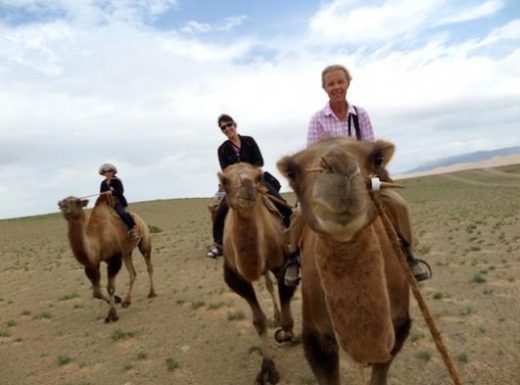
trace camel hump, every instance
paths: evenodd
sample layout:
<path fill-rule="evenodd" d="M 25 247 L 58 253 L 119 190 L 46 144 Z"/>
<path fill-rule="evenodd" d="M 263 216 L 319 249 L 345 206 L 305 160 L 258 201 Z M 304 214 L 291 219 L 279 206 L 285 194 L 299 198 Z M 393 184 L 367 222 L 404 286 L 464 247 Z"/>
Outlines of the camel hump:
<path fill-rule="evenodd" d="M 102 205 L 106 205 L 113 206 L 113 198 L 108 194 L 100 194 L 97 199 L 94 206 L 95 207 Z"/>

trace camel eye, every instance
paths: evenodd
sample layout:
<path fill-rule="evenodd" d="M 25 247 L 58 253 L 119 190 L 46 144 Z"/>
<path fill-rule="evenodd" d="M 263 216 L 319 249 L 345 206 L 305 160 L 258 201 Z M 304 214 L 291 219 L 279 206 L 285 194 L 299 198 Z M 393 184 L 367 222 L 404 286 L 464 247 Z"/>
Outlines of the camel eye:
<path fill-rule="evenodd" d="M 289 163 L 291 164 L 287 164 L 287 166 L 285 170 L 284 171 L 285 176 L 290 180 L 292 181 L 296 179 L 298 175 L 298 167 L 293 163 Z"/>

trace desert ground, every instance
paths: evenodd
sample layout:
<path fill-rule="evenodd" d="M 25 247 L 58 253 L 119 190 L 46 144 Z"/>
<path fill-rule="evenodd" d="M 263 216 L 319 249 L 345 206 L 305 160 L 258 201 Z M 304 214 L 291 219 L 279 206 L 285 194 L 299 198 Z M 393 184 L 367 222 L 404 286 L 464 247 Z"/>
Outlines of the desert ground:
<path fill-rule="evenodd" d="M 222 259 L 210 260 L 204 256 L 210 242 L 210 221 L 207 209 L 209 198 L 153 201 L 131 204 L 131 209 L 140 215 L 153 229 L 155 280 L 158 297 L 147 299 L 148 280 L 144 262 L 137 250 L 134 255 L 138 278 L 134 288 L 132 305 L 127 308 L 118 307 L 120 321 L 105 325 L 106 303 L 92 298 L 90 284 L 69 248 L 65 219 L 59 213 L 0 221 L 0 385 L 252 385 L 260 363 L 258 338 L 252 326 L 249 308 L 244 301 L 228 289 L 222 278 Z M 434 277 L 420 287 L 464 384 L 503 385 L 520 384 L 520 234 L 520 164 L 461 171 L 404 180 L 402 194 L 409 203 L 420 244 L 416 252 L 433 266 Z M 450 385 L 450 378 L 415 302 L 412 297 L 413 327 L 409 338 L 390 370 L 390 384 L 395 385 Z M 305 360 L 301 342 L 279 345 L 271 338 L 282 385 L 308 385 L 316 382 Z M 343 354 L 341 361 L 343 384 L 365 384 L 368 378 L 368 369 L 361 370 Z M 301 334 L 301 296 L 298 290 L 292 303 L 297 335 Z M 265 312 L 272 318 L 272 308 L 263 284 L 259 283 L 257 287 Z M 128 275 L 123 266 L 115 284 L 120 296 L 128 286 Z M 288 200 L 294 204 L 294 196 L 287 194 Z"/>

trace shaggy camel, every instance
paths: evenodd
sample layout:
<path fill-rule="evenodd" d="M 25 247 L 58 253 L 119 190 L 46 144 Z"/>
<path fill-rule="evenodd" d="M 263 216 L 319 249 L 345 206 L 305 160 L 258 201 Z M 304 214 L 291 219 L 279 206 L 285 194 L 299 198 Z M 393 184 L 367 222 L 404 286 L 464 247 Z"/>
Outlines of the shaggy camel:
<path fill-rule="evenodd" d="M 375 174 L 384 180 L 387 176 L 384 167 L 393 155 L 395 149 L 393 144 L 385 141 L 363 142 L 344 137 L 323 140 L 292 156 L 285 157 L 278 162 L 278 168 L 289 181 L 299 200 L 305 224 L 301 241 L 303 316 L 303 343 L 306 357 L 320 385 L 340 385 L 338 346 L 352 357 L 355 362 L 372 365 L 370 385 L 386 385 L 388 371 L 392 361 L 401 348 L 409 333 L 411 322 L 409 314 L 409 285 L 396 252 L 394 237 L 390 237 L 372 198 L 377 199 L 377 193 L 368 191 L 367 185 L 370 175 Z"/>
<path fill-rule="evenodd" d="M 275 276 L 278 283 L 278 295 L 282 312 L 277 309 L 275 300 L 275 319 L 280 322 L 281 329 L 274 335 L 278 342 L 292 340 L 293 321 L 290 306 L 290 301 L 296 289 L 285 286 L 283 278 L 284 257 L 286 250 L 283 238 L 284 229 L 278 214 L 274 212 L 274 206 L 266 195 L 267 189 L 261 185 L 262 170 L 247 163 L 238 163 L 228 167 L 218 175 L 225 190 L 230 209 L 227 215 L 224 230 L 223 246 L 224 262 L 224 280 L 230 288 L 247 301 L 252 310 L 253 324 L 261 340 L 262 352 L 262 361 L 261 368 L 256 378 L 256 384 L 276 384 L 280 379 L 267 342 L 267 319 L 259 304 L 252 283 L 264 275 L 273 300 L 275 295 L 270 290 L 268 275 L 270 270 Z"/>
<path fill-rule="evenodd" d="M 136 276 L 136 272 L 132 260 L 132 251 L 137 245 L 144 258 L 147 266 L 150 283 L 149 298 L 156 296 L 153 281 L 153 268 L 151 262 L 151 252 L 152 248 L 150 234 L 147 226 L 139 216 L 133 214 L 139 239 L 132 241 L 128 238 L 126 227 L 117 214 L 111 207 L 111 199 L 109 195 L 101 194 L 97 200 L 89 218 L 82 209 L 88 204 L 88 200 L 71 197 L 66 198 L 58 202 L 61 211 L 68 223 L 68 237 L 74 255 L 78 262 L 84 266 L 85 273 L 93 285 L 93 296 L 109 303 L 109 312 L 104 322 L 115 322 L 119 319 L 115 307 L 115 277 L 121 267 L 121 259 L 124 262 L 130 277 L 128 291 L 122 304 L 124 308 L 131 304 L 131 293 Z M 108 297 L 101 292 L 100 285 L 100 262 L 107 262 L 107 287 Z"/>

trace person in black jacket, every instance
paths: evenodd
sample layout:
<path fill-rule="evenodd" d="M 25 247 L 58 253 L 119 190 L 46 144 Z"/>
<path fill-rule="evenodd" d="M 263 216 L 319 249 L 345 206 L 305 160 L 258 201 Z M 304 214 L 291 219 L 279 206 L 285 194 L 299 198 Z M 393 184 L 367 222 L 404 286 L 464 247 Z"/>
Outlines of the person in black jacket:
<path fill-rule="evenodd" d="M 218 124 L 223 133 L 229 138 L 221 144 L 218 149 L 218 158 L 222 170 L 233 164 L 241 162 L 246 162 L 258 167 L 263 167 L 264 163 L 262 155 L 256 141 L 251 137 L 237 134 L 237 124 L 230 115 L 223 114 L 218 117 Z M 223 233 L 225 218 L 229 208 L 225 196 L 221 201 L 216 213 L 213 225 L 213 235 L 214 243 L 207 252 L 208 258 L 215 258 L 222 254 L 222 249 Z M 283 201 L 279 193 L 279 182 L 270 174 L 264 173 L 263 183 L 267 188 L 270 194 Z M 273 202 L 282 215 L 284 224 L 288 228 L 292 211 L 288 206 L 276 202 Z"/>
<path fill-rule="evenodd" d="M 124 190 L 121 179 L 120 179 L 114 175 L 117 174 L 117 168 L 113 165 L 109 163 L 103 163 L 99 169 L 99 174 L 105 177 L 100 186 L 100 192 L 112 195 L 114 202 L 114 208 L 123 221 L 129 229 L 128 234 L 130 240 L 137 240 L 139 237 L 135 228 L 135 222 L 133 218 L 126 209 L 128 205 L 127 201 L 123 194 Z"/>

